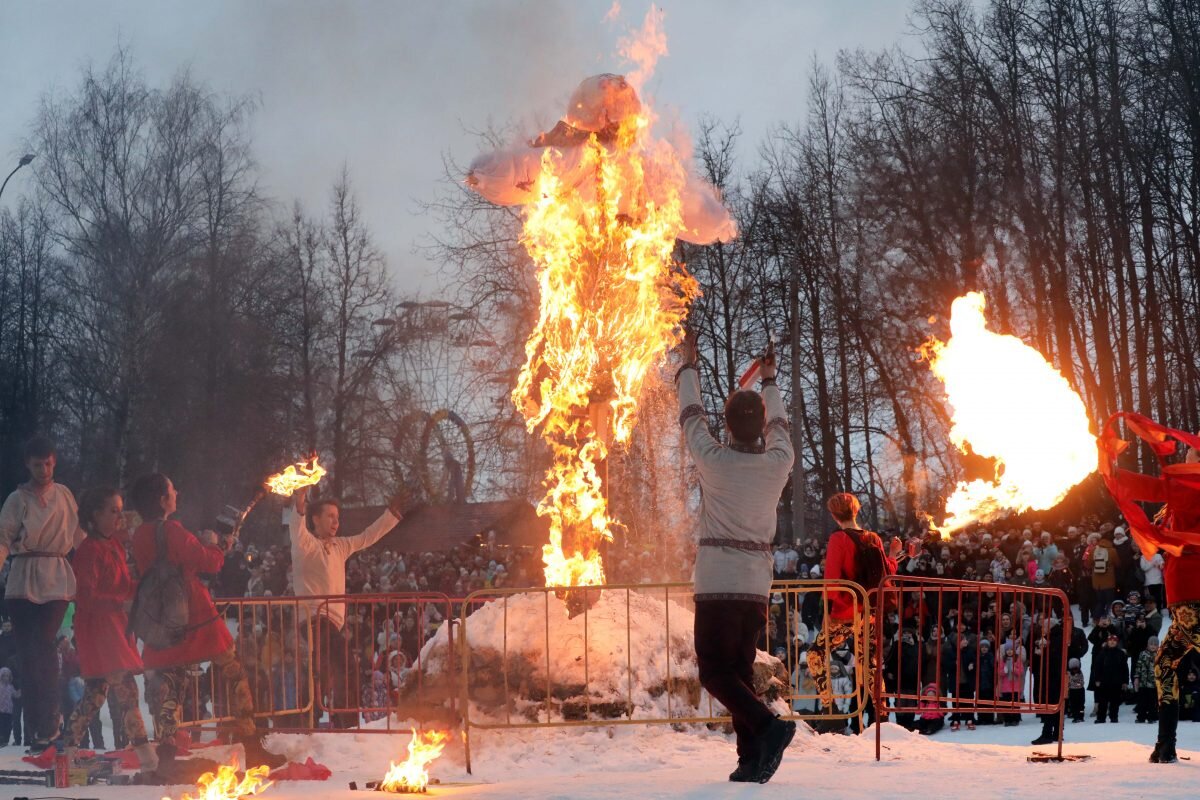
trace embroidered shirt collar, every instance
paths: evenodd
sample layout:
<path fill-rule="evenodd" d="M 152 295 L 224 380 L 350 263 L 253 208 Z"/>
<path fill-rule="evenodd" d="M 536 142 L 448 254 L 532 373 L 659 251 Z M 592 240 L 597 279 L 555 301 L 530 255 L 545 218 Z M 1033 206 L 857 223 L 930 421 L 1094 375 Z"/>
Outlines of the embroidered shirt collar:
<path fill-rule="evenodd" d="M 732 450 L 743 453 L 756 454 L 761 454 L 765 452 L 765 447 L 760 441 L 753 444 L 747 444 L 735 441 L 732 441 L 729 446 Z"/>

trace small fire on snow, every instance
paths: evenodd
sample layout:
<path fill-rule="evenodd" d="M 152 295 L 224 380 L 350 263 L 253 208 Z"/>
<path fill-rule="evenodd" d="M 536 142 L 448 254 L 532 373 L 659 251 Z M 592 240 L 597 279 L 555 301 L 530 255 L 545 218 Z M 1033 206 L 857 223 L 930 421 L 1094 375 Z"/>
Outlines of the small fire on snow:
<path fill-rule="evenodd" d="M 449 733 L 445 731 L 420 732 L 413 728 L 413 737 L 408 746 L 408 758 L 400 764 L 393 762 L 384 778 L 378 785 L 378 790 L 399 793 L 421 793 L 427 791 L 429 776 L 426 766 L 439 757 L 449 739 Z"/>
<path fill-rule="evenodd" d="M 326 469 L 319 464 L 317 455 L 313 455 L 309 461 L 290 465 L 281 472 L 268 477 L 265 482 L 270 491 L 277 495 L 287 497 L 300 488 L 316 485 L 326 474 Z"/>
<path fill-rule="evenodd" d="M 238 764 L 236 756 L 231 765 L 219 767 L 216 773 L 204 773 L 197 781 L 198 794 L 194 795 L 185 792 L 179 800 L 237 800 L 259 794 L 272 785 L 269 779 L 270 768 L 266 766 L 251 768 L 239 779 L 238 774 Z M 167 795 L 162 800 L 172 800 Z"/>

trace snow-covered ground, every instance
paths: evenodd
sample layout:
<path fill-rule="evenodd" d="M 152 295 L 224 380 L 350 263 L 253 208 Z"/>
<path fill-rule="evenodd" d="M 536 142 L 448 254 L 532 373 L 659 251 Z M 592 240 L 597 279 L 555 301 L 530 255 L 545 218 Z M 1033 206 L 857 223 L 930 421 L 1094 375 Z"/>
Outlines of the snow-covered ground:
<path fill-rule="evenodd" d="M 443 783 L 430 787 L 433 796 L 490 800 L 648 798 L 764 798 L 829 797 L 929 798 L 932 791 L 948 797 L 1048 797 L 1065 791 L 1076 797 L 1180 797 L 1181 788 L 1200 780 L 1200 759 L 1165 767 L 1146 763 L 1155 729 L 1153 725 L 1068 723 L 1066 753 L 1092 755 L 1086 763 L 1027 763 L 1026 758 L 1034 749 L 1027 744 L 1040 729 L 1031 718 L 1016 727 L 989 726 L 922 737 L 890 725 L 885 727 L 883 761 L 874 762 L 874 730 L 859 737 L 800 733 L 793 743 L 773 781 L 765 786 L 728 783 L 727 776 L 736 761 L 730 737 L 698 727 L 680 731 L 664 727 L 639 726 L 529 731 L 476 731 L 472 737 L 474 775 L 465 773 L 461 743 L 456 742 L 432 767 L 431 774 Z M 349 790 L 348 782 L 379 779 L 391 759 L 403 756 L 407 735 L 324 734 L 315 736 L 273 736 L 268 746 L 302 760 L 308 754 L 333 769 L 333 777 L 326 782 L 280 783 L 267 790 L 264 797 L 362 800 L 363 794 Z M 165 794 L 177 799 L 184 788 L 96 786 L 49 790 L 22 786 L 0 786 L 2 798 L 58 796 L 110 800 L 157 800 Z M 1200 751 L 1200 723 L 1181 723 L 1180 746 L 1186 756 Z M 0 769 L 21 769 L 19 747 L 0 749 Z"/>

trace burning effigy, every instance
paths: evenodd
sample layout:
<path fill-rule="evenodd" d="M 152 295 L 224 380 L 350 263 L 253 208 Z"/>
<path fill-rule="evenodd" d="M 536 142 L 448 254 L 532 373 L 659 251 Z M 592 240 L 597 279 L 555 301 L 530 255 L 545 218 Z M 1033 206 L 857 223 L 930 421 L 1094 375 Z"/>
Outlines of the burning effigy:
<path fill-rule="evenodd" d="M 543 552 L 546 586 L 595 586 L 605 582 L 601 543 L 611 541 L 619 523 L 609 512 L 605 482 L 606 462 L 613 447 L 630 441 L 644 380 L 663 354 L 680 340 L 689 305 L 699 292 L 698 284 L 673 257 L 676 239 L 704 244 L 731 239 L 737 230 L 716 189 L 693 173 L 678 146 L 653 134 L 653 115 L 638 92 L 665 48 L 658 14 L 651 12 L 642 35 L 622 49 L 638 66 L 630 75 L 602 74 L 585 79 L 571 95 L 566 111 L 554 128 L 521 145 L 479 156 L 466 177 L 467 186 L 495 204 L 524 206 L 521 241 L 536 267 L 540 294 L 539 316 L 526 344 L 526 359 L 511 396 L 531 433 L 538 432 L 551 451 L 552 463 L 544 479 L 545 494 L 537 512 L 550 521 L 550 536 Z M 594 593 L 571 595 L 594 603 Z"/>
<path fill-rule="evenodd" d="M 990 522 L 1012 512 L 1049 509 L 1061 502 L 1070 490 L 1097 469 L 1096 441 L 1082 398 L 1043 355 L 1016 337 L 988 330 L 983 295 L 974 291 L 956 299 L 952 305 L 951 336 L 945 343 L 933 338 L 922 351 L 936 377 L 943 383 L 952 420 L 950 439 L 961 450 L 994 460 L 995 474 L 993 480 L 960 481 L 946 503 L 944 520 L 931 525 L 945 537 L 972 524 Z"/>

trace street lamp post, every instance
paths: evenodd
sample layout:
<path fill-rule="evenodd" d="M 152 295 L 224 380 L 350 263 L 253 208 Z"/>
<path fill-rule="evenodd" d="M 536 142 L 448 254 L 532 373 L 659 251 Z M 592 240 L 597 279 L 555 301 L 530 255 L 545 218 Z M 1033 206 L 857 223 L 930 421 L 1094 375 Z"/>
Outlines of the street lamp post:
<path fill-rule="evenodd" d="M 0 186 L 0 197 L 2 197 L 4 189 L 11 178 L 18 170 L 27 165 L 35 158 L 35 154 L 31 153 L 28 153 L 21 157 L 17 165 L 8 175 Z"/>

